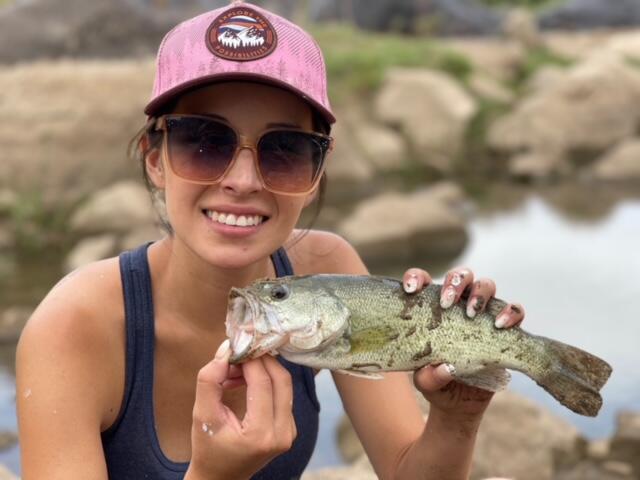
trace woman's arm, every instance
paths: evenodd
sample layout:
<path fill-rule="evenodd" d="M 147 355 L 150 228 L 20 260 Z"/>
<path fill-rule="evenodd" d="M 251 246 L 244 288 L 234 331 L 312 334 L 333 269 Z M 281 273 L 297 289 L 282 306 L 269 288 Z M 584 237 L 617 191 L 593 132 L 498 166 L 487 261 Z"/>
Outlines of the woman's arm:
<path fill-rule="evenodd" d="M 105 317 L 106 310 L 113 312 L 113 306 L 103 304 L 94 292 L 103 290 L 94 279 L 104 278 L 104 264 L 78 273 L 65 279 L 55 287 L 36 310 L 22 333 L 17 349 L 17 385 L 16 389 L 23 476 L 24 480 L 108 479 L 100 433 L 117 415 L 122 396 L 124 368 L 124 340 L 123 323 L 117 319 Z"/>

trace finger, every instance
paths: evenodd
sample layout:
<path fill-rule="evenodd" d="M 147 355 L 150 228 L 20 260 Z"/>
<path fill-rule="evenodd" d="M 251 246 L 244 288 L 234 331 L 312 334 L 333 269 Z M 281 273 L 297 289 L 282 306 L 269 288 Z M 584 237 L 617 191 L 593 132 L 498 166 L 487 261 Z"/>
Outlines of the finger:
<path fill-rule="evenodd" d="M 242 386 L 246 386 L 246 382 L 243 377 L 239 378 L 225 380 L 222 384 L 222 386 L 224 390 L 232 390 Z"/>
<path fill-rule="evenodd" d="M 223 383 L 227 380 L 228 368 L 228 360 L 230 355 L 229 340 L 225 340 L 220 346 L 213 359 L 198 372 L 196 391 L 196 396 L 193 415 L 194 419 L 210 425 L 219 425 L 226 417 L 226 408 L 222 402 L 223 388 Z"/>
<path fill-rule="evenodd" d="M 271 423 L 273 419 L 273 387 L 271 378 L 265 367 L 264 362 L 267 356 L 263 356 L 258 358 L 250 360 L 242 364 L 243 374 L 247 385 L 246 400 L 247 407 L 245 416 L 243 420 L 243 424 L 246 428 L 253 429 L 259 429 L 261 425 L 267 425 Z"/>
<path fill-rule="evenodd" d="M 492 279 L 481 278 L 473 282 L 467 303 L 466 315 L 472 319 L 478 312 L 484 311 L 489 300 L 495 296 L 496 286 Z"/>
<path fill-rule="evenodd" d="M 283 441 L 282 447 L 288 449 L 293 439 L 291 436 L 291 426 L 293 403 L 293 392 L 291 374 L 274 357 L 266 356 L 264 360 L 265 367 L 270 377 L 273 386 L 274 424 L 276 436 Z"/>
<path fill-rule="evenodd" d="M 422 269 L 416 268 L 410 268 L 404 273 L 403 278 L 403 288 L 406 293 L 412 293 L 420 291 L 424 286 L 429 285 L 432 281 L 432 279 L 428 272 Z"/>
<path fill-rule="evenodd" d="M 474 275 L 472 271 L 467 268 L 459 267 L 448 272 L 445 278 L 441 292 L 441 296 L 440 303 L 442 308 L 449 308 L 460 299 L 460 297 L 466 288 L 473 283 Z"/>
<path fill-rule="evenodd" d="M 514 326 L 518 325 L 523 321 L 525 314 L 524 308 L 519 304 L 507 304 L 501 311 L 496 318 L 495 324 L 496 328 L 510 328 Z"/>
<path fill-rule="evenodd" d="M 433 365 L 429 365 L 415 372 L 414 377 L 414 383 L 417 388 L 422 391 L 429 392 L 437 391 L 443 388 L 453 380 L 452 374 L 455 370 L 453 366 L 449 364 L 441 364 L 437 366 Z"/>

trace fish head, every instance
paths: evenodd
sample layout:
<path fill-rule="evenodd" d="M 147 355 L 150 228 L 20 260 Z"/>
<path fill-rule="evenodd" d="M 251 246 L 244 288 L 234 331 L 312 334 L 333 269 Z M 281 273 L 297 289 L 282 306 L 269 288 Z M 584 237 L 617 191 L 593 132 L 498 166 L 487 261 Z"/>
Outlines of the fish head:
<path fill-rule="evenodd" d="M 323 285 L 314 284 L 309 277 L 284 277 L 279 279 L 257 282 L 246 288 L 231 288 L 226 319 L 226 333 L 231 342 L 232 353 L 230 361 L 236 363 L 268 353 L 281 352 L 306 352 L 318 350 L 342 334 L 348 325 L 349 311 L 337 297 Z"/>

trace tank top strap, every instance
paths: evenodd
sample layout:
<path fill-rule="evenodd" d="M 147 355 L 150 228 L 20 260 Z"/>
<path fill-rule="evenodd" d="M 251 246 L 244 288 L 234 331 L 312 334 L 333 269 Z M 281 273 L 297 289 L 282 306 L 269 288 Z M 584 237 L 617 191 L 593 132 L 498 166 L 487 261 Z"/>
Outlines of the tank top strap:
<path fill-rule="evenodd" d="M 282 246 L 275 252 L 271 256 L 277 277 L 289 276 L 294 275 L 293 267 L 285 250 Z"/>

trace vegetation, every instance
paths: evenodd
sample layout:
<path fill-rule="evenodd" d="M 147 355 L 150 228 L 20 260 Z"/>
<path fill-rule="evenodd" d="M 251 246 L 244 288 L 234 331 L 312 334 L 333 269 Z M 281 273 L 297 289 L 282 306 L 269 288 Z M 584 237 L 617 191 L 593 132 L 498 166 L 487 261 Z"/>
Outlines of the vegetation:
<path fill-rule="evenodd" d="M 466 81 L 472 72 L 472 65 L 463 55 L 440 46 L 429 38 L 365 32 L 348 25 L 328 25 L 312 27 L 313 33 L 322 48 L 327 66 L 332 97 L 339 99 L 351 94 L 366 94 L 376 90 L 382 83 L 386 70 L 391 67 L 421 67 L 437 69 L 448 73 L 462 81 Z"/>
<path fill-rule="evenodd" d="M 524 62 L 520 65 L 515 77 L 515 86 L 518 88 L 527 82 L 535 72 L 544 66 L 550 65 L 565 68 L 571 65 L 573 61 L 558 54 L 545 47 L 539 47 L 528 51 Z"/>

